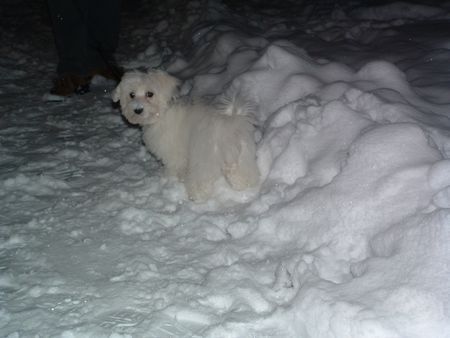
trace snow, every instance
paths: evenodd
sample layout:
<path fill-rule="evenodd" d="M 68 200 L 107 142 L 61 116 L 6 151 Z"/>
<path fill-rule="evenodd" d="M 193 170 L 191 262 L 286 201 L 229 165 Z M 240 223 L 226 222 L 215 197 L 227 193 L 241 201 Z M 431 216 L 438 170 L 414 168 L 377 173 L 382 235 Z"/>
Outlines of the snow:
<path fill-rule="evenodd" d="M 22 18 L 37 25 L 27 39 L 19 39 L 25 33 L 12 16 L 5 16 L 0 61 L 0 166 L 0 336 L 12 337 L 313 337 L 450 337 L 450 89 L 448 20 L 450 3 L 430 2 L 425 5 L 397 2 L 372 7 L 342 4 L 312 15 L 300 12 L 301 7 L 266 7 L 255 2 L 230 6 L 217 1 L 173 2 L 156 6 L 143 1 L 139 18 L 132 7 L 125 10 L 119 61 L 127 67 L 163 67 L 184 80 L 183 92 L 215 99 L 230 88 L 235 88 L 255 102 L 256 135 L 261 183 L 257 188 L 242 192 L 231 191 L 224 182 L 217 183 L 215 196 L 201 205 L 188 200 L 182 183 L 164 176 L 160 164 L 143 147 L 139 128 L 127 125 L 109 99 L 113 84 L 96 77 L 91 94 L 50 102 L 45 94 L 56 62 L 50 28 L 39 21 L 39 5 L 29 6 Z M 18 8 L 11 0 L 3 6 Z"/>

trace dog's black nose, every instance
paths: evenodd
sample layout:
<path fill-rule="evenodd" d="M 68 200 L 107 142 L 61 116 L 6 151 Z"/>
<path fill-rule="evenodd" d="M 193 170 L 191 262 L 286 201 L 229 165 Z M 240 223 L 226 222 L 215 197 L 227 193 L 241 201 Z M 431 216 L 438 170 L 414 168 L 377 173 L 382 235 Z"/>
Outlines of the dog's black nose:
<path fill-rule="evenodd" d="M 137 108 L 133 110 L 135 111 L 134 112 L 139 115 L 140 114 L 143 112 L 143 108 Z"/>

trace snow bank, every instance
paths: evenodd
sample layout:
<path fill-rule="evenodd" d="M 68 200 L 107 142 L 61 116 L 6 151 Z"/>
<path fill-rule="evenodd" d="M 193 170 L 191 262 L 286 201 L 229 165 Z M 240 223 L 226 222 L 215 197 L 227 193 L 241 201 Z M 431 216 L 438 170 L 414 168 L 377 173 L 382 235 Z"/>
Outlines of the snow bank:
<path fill-rule="evenodd" d="M 208 287 L 217 291 L 207 297 L 206 304 L 230 316 L 243 307 L 248 311 L 265 316 L 247 324 L 235 319 L 209 331 L 210 336 L 238 337 L 249 334 L 262 335 L 324 337 L 423 337 L 427 336 L 446 337 L 450 335 L 448 316 L 450 284 L 446 281 L 449 271 L 447 261 L 449 253 L 448 200 L 442 203 L 441 198 L 448 195 L 450 164 L 436 146 L 431 127 L 419 121 L 430 120 L 423 114 L 429 110 L 439 112 L 441 108 L 416 95 L 400 69 L 385 61 L 370 62 L 355 73 L 344 65 L 330 62 L 315 62 L 302 50 L 286 42 L 275 42 L 260 49 L 258 58 L 241 60 L 246 71 L 234 75 L 229 84 L 240 87 L 258 103 L 262 137 L 258 149 L 259 164 L 264 177 L 260 195 L 248 208 L 258 217 L 253 217 L 254 226 L 233 223 L 226 228 L 232 237 L 246 242 L 246 254 L 252 258 L 242 259 L 209 275 Z M 231 75 L 220 72 L 210 76 L 215 84 L 225 82 Z M 244 266 L 248 259 L 252 260 L 253 277 Z M 194 83 L 193 91 L 203 93 L 206 89 Z M 243 282 L 246 286 L 244 290 L 237 286 Z M 205 88 L 215 87 L 208 83 Z"/>
<path fill-rule="evenodd" d="M 361 8 L 350 12 L 353 18 L 367 20 L 382 20 L 382 21 L 398 19 L 421 19 L 435 17 L 442 17 L 446 12 L 444 9 L 430 5 L 414 4 L 406 2 L 392 2 L 384 5 L 366 8 Z"/>

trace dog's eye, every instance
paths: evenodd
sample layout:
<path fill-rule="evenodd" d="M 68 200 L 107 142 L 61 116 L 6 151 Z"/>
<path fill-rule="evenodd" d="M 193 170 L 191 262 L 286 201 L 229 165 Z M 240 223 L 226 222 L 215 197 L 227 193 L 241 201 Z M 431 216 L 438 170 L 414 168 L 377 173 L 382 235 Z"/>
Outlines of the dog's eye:
<path fill-rule="evenodd" d="M 154 93 L 149 91 L 147 92 L 146 93 L 146 97 L 150 98 L 154 96 Z"/>
<path fill-rule="evenodd" d="M 130 95 L 129 93 L 130 98 L 135 98 L 135 93 L 134 92 L 130 92 Z"/>

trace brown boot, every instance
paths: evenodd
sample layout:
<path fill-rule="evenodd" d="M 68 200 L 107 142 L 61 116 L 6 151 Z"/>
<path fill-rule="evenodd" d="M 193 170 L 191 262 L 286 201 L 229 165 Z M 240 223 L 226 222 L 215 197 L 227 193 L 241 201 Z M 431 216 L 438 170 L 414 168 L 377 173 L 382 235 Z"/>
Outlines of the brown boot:
<path fill-rule="evenodd" d="M 120 82 L 121 79 L 124 73 L 124 69 L 114 64 L 103 68 L 94 69 L 90 74 L 92 77 L 96 75 L 98 75 L 107 79 L 117 81 L 115 82 Z"/>
<path fill-rule="evenodd" d="M 70 74 L 64 74 L 55 79 L 53 87 L 50 91 L 51 94 L 61 96 L 69 96 L 73 94 L 81 95 L 89 92 L 89 88 L 91 77 L 87 76 L 82 76 Z"/>

